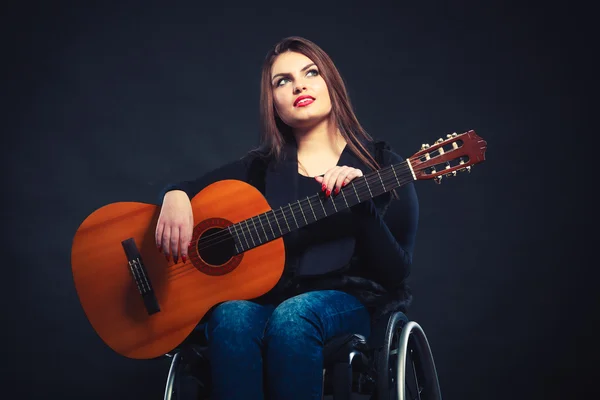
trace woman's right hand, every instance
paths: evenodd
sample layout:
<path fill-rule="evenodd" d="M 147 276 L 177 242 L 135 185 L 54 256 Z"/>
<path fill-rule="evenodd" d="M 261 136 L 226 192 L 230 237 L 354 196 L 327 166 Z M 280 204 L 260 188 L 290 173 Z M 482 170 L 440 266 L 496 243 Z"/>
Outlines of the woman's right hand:
<path fill-rule="evenodd" d="M 193 226 L 193 214 L 190 200 L 187 194 L 180 190 L 171 190 L 165 194 L 155 233 L 156 244 L 159 250 L 163 252 L 168 260 L 170 253 L 177 264 L 179 255 L 181 255 L 183 262 L 186 262 L 188 255 L 188 246 L 192 238 Z"/>

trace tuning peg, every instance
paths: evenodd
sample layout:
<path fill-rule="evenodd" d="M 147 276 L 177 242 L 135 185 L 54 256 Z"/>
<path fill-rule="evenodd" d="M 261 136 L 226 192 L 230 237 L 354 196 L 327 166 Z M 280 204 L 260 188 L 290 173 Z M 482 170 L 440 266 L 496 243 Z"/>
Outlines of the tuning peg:
<path fill-rule="evenodd" d="M 445 140 L 449 140 L 457 136 L 457 135 L 456 131 L 455 133 L 449 134 L 446 135 L 448 139 Z M 458 149 L 458 145 L 456 141 L 455 141 L 451 143 L 454 150 Z"/>
<path fill-rule="evenodd" d="M 439 175 L 433 178 L 435 182 L 435 183 L 440 184 L 442 179 L 442 175 Z M 432 175 L 437 173 L 437 171 L 435 167 L 431 167 L 430 174 L 432 174 Z"/>
<path fill-rule="evenodd" d="M 422 150 L 429 148 L 431 146 L 428 144 L 422 144 L 421 149 Z"/>
<path fill-rule="evenodd" d="M 444 139 L 440 138 L 434 143 L 438 144 L 444 142 Z"/>
<path fill-rule="evenodd" d="M 452 171 L 446 174 L 444 175 L 448 177 L 454 176 L 458 175 L 457 174 L 456 170 L 454 171 Z M 446 168 L 446 170 L 451 168 L 450 163 L 448 162 L 446 162 L 445 170 Z"/>

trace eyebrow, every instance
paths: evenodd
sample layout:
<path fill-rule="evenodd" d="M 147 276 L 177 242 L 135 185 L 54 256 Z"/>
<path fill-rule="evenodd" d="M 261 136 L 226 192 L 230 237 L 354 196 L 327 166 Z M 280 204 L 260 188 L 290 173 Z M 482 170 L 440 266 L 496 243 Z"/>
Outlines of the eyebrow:
<path fill-rule="evenodd" d="M 291 74 L 287 73 L 278 73 L 272 77 L 272 82 L 276 77 L 281 76 L 287 76 Z M 300 70 L 302 72 L 313 66 L 317 66 L 316 65 L 315 63 L 311 63 L 307 65 Z"/>

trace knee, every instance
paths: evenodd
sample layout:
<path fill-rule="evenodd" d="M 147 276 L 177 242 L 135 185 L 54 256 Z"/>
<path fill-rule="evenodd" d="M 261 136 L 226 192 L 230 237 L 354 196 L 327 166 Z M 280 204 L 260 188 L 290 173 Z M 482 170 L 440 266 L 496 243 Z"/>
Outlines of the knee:
<path fill-rule="evenodd" d="M 227 301 L 216 306 L 212 312 L 207 323 L 207 337 L 210 342 L 214 338 L 221 338 L 226 339 L 233 336 L 240 338 L 246 338 L 252 340 L 261 337 L 264 328 L 256 318 L 256 310 L 259 306 L 248 301 Z"/>
<path fill-rule="evenodd" d="M 266 326 L 264 334 L 264 339 L 266 343 L 277 341 L 294 343 L 310 341 L 322 344 L 323 340 L 323 328 L 316 305 L 311 302 L 307 296 L 300 295 L 287 300 L 278 306 L 273 312 Z"/>

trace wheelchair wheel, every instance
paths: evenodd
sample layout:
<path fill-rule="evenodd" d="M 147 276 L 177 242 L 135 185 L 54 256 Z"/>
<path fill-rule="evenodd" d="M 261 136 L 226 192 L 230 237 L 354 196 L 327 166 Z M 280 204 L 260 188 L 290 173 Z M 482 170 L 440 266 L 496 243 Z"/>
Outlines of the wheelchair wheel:
<path fill-rule="evenodd" d="M 180 371 L 181 355 L 178 351 L 173 354 L 169 355 L 172 359 L 167 379 L 164 396 L 164 400 L 177 400 L 178 396 L 178 390 L 176 390 L 176 382 L 175 382 Z"/>
<path fill-rule="evenodd" d="M 167 356 L 172 358 L 165 388 L 164 400 L 201 399 L 209 399 L 211 390 L 210 383 L 210 373 L 209 364 L 203 352 L 204 348 L 200 346 L 195 347 L 189 346 L 180 348 L 179 350 Z"/>
<path fill-rule="evenodd" d="M 383 348 L 378 355 L 376 360 L 378 373 L 377 386 L 377 400 L 441 400 L 441 396 L 437 374 L 431 350 L 423 329 L 415 321 L 409 321 L 403 313 L 396 313 L 390 318 Z"/>

